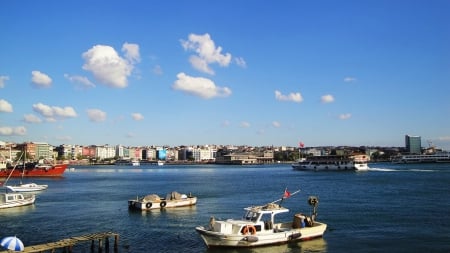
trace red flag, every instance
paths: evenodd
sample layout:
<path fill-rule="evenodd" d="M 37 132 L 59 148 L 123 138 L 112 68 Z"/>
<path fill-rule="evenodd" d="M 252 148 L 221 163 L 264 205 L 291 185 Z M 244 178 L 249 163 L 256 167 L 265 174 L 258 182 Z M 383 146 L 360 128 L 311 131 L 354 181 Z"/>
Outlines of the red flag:
<path fill-rule="evenodd" d="M 283 198 L 288 198 L 292 195 L 291 194 L 288 190 L 287 192 L 287 187 L 284 192 Z"/>
<path fill-rule="evenodd" d="M 299 142 L 299 147 L 302 148 L 304 147 L 304 143 L 303 142 Z"/>

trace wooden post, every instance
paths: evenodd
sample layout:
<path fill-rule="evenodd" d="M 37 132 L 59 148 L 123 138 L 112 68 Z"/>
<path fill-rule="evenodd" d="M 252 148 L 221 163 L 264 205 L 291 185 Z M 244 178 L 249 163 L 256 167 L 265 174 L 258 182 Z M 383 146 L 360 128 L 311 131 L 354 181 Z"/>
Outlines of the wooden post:
<path fill-rule="evenodd" d="M 118 253 L 118 236 L 116 233 L 114 243 L 114 253 Z"/>
<path fill-rule="evenodd" d="M 91 242 L 91 252 L 94 252 L 95 244 L 93 239 Z"/>
<path fill-rule="evenodd" d="M 105 253 L 109 253 L 109 237 L 106 237 L 105 240 Z"/>
<path fill-rule="evenodd" d="M 98 252 L 98 253 L 102 253 L 102 239 L 99 239 Z"/>

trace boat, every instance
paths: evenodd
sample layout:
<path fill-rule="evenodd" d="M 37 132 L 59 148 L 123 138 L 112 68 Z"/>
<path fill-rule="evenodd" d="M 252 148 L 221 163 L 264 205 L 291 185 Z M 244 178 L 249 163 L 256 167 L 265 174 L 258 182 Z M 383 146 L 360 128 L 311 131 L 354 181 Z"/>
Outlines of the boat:
<path fill-rule="evenodd" d="M 9 167 L 5 169 L 0 169 L 0 178 L 15 177 L 61 177 L 64 173 L 68 165 L 66 164 L 46 164 L 32 163 L 28 163 L 24 166 L 20 165 Z"/>
<path fill-rule="evenodd" d="M 0 195 L 0 209 L 16 207 L 30 205 L 34 203 L 35 201 L 35 195 L 25 196 L 23 194 L 19 193 L 3 193 L 1 194 Z"/>
<path fill-rule="evenodd" d="M 368 164 L 368 156 L 364 154 L 358 154 L 349 156 L 339 155 L 315 156 L 311 156 L 303 159 L 292 165 L 294 170 L 317 171 L 343 171 L 347 170 L 360 171 L 366 171 L 369 169 Z"/>
<path fill-rule="evenodd" d="M 126 159 L 121 159 L 119 160 L 118 160 L 113 164 L 118 165 L 135 166 L 140 166 L 140 161 L 138 160 L 132 159 L 134 160 Z"/>
<path fill-rule="evenodd" d="M 433 154 L 421 154 L 411 155 L 413 154 L 405 155 L 400 155 L 392 157 L 391 162 L 394 163 L 398 164 L 403 163 L 450 163 L 450 152 L 437 152 Z"/>
<path fill-rule="evenodd" d="M 23 184 L 21 183 L 17 185 L 9 185 L 5 187 L 14 192 L 29 192 L 42 191 L 47 189 L 48 187 L 48 185 L 44 185 L 33 183 L 29 183 Z"/>
<path fill-rule="evenodd" d="M 189 195 L 179 193 L 174 191 L 175 192 L 168 193 L 165 198 L 162 198 L 156 194 L 150 194 L 143 197 L 137 197 L 134 199 L 128 200 L 128 205 L 130 209 L 147 210 L 169 208 L 174 208 L 179 207 L 190 206 L 195 205 L 197 201 L 197 197 L 193 196 L 190 192 Z"/>
<path fill-rule="evenodd" d="M 245 212 L 242 219 L 237 220 L 231 219 L 216 221 L 214 217 L 210 218 L 209 225 L 205 226 L 197 226 L 195 229 L 201 237 L 208 248 L 222 247 L 237 248 L 244 248 L 273 245 L 284 244 L 309 240 L 322 237 L 327 227 L 327 224 L 316 221 L 317 213 L 318 198 L 314 196 L 310 196 L 307 201 L 313 208 L 311 216 L 300 213 L 295 214 L 292 221 L 279 222 L 274 219 L 278 215 L 288 213 L 289 209 L 273 202 L 260 206 L 252 206 L 244 208 Z"/>
<path fill-rule="evenodd" d="M 159 166 L 163 166 L 164 165 L 164 161 L 158 160 L 157 165 Z"/>

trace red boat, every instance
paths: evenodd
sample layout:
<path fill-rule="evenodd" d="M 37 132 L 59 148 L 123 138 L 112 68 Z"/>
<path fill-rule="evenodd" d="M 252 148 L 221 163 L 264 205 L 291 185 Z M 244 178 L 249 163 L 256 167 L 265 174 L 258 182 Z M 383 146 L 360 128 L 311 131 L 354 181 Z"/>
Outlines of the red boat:
<path fill-rule="evenodd" d="M 11 167 L 4 169 L 0 169 L 0 178 L 15 177 L 61 177 L 64 173 L 68 165 L 66 164 L 57 164 L 53 165 L 47 164 L 36 164 L 33 166 L 28 166 L 22 167 L 16 166 L 16 168 Z"/>

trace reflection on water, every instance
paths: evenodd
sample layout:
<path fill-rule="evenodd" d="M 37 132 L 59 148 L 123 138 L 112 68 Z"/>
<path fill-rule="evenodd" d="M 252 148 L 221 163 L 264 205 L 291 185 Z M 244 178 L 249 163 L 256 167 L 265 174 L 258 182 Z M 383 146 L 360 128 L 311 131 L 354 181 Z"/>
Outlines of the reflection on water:
<path fill-rule="evenodd" d="M 326 241 L 322 238 L 318 238 L 311 240 L 305 241 L 274 246 L 267 246 L 252 248 L 233 249 L 229 249 L 213 248 L 206 251 L 208 253 L 320 253 L 327 252 L 327 246 Z"/>
<path fill-rule="evenodd" d="M 130 216 L 131 215 L 140 215 L 144 217 L 150 216 L 155 217 L 163 216 L 174 217 L 178 217 L 189 216 L 193 215 L 197 213 L 197 209 L 196 205 L 192 205 L 194 206 L 190 206 L 173 208 L 155 209 L 147 210 L 129 209 Z"/>
<path fill-rule="evenodd" d="M 22 206 L 10 208 L 0 209 L 0 215 L 10 217 L 19 216 L 32 211 L 35 210 L 35 206 L 33 203 L 32 205 Z"/>

